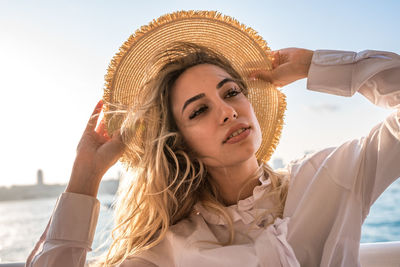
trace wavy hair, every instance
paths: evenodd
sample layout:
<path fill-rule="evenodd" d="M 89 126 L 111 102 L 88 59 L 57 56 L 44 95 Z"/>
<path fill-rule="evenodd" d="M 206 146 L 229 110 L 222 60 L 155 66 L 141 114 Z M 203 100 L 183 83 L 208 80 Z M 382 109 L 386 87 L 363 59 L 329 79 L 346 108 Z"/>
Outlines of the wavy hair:
<path fill-rule="evenodd" d="M 228 60 L 209 48 L 189 43 L 178 43 L 160 53 L 156 59 L 165 62 L 155 78 L 149 80 L 144 89 L 140 101 L 140 108 L 133 112 L 128 112 L 122 127 L 122 135 L 125 142 L 130 142 L 129 138 L 124 138 L 129 131 L 134 131 L 138 124 L 142 124 L 141 142 L 136 145 L 132 155 L 138 159 L 135 163 L 134 173 L 118 192 L 118 199 L 115 209 L 115 226 L 112 232 L 112 243 L 109 249 L 96 264 L 101 266 L 118 265 L 125 260 L 155 246 L 162 241 L 170 226 L 188 217 L 193 211 L 193 207 L 198 201 L 207 209 L 220 215 L 228 223 L 229 239 L 221 245 L 233 244 L 234 236 L 233 221 L 226 209 L 218 189 L 218 185 L 207 172 L 206 166 L 196 154 L 188 148 L 178 130 L 172 115 L 170 99 L 171 89 L 178 78 L 184 71 L 196 65 L 203 64 L 212 64 L 222 68 L 234 78 L 247 97 L 247 87 L 242 78 L 233 68 Z M 260 167 L 248 180 L 257 179 L 262 175 L 267 175 L 271 181 L 268 197 L 273 197 L 276 201 L 275 209 L 270 211 L 274 218 L 282 216 L 288 188 L 287 175 L 276 173 L 267 165 L 260 162 Z"/>

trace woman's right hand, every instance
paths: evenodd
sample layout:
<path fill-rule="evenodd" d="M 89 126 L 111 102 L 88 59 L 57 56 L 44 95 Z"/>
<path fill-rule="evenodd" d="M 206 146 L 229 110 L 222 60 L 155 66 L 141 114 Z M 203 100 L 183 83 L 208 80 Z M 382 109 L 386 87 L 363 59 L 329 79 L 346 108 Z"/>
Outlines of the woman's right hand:
<path fill-rule="evenodd" d="M 105 128 L 104 121 L 101 121 L 97 129 L 95 129 L 99 115 L 102 109 L 103 102 L 99 101 L 88 122 L 77 148 L 77 155 L 73 167 L 69 183 L 66 189 L 66 192 L 84 194 L 96 197 L 101 180 L 103 176 L 111 166 L 113 166 L 122 155 L 124 151 L 125 146 L 121 138 L 119 130 L 113 133 L 111 138 L 108 135 Z"/>
<path fill-rule="evenodd" d="M 276 51 L 272 51 L 272 58 L 273 58 L 271 70 L 257 70 L 250 74 L 249 78 L 257 79 L 257 78 L 271 83 L 278 87 L 282 87 L 300 79 L 308 77 L 308 72 L 310 67 L 314 51 L 310 50 L 298 48 L 285 48 Z"/>

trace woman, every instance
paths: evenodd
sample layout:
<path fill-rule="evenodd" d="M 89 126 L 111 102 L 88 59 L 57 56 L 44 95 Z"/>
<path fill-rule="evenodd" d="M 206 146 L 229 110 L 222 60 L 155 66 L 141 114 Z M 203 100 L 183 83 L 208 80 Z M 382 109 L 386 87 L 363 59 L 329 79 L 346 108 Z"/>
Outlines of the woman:
<path fill-rule="evenodd" d="M 144 39 L 135 39 L 122 48 L 123 55 L 116 58 L 110 68 L 105 95 L 108 104 L 106 122 L 95 129 L 102 102 L 95 109 L 80 142 L 70 181 L 65 192 L 60 198 L 48 227 L 27 262 L 27 266 L 83 266 L 93 238 L 100 203 L 95 199 L 100 181 L 105 172 L 123 155 L 122 161 L 135 168 L 136 176 L 127 187 L 122 189 L 117 209 L 114 241 L 101 263 L 106 265 L 139 266 L 352 266 L 358 265 L 358 251 L 362 223 L 368 213 L 369 208 L 384 189 L 400 175 L 400 168 L 397 164 L 400 150 L 400 120 L 396 113 L 374 128 L 368 136 L 348 142 L 338 147 L 325 149 L 291 164 L 287 173 L 277 173 L 265 164 L 276 144 L 282 122 L 284 100 L 278 92 L 258 102 L 253 91 L 260 79 L 281 87 L 302 78 L 308 78 L 308 89 L 349 96 L 358 91 L 376 104 L 397 108 L 400 103 L 399 81 L 400 57 L 393 53 L 370 51 L 359 53 L 336 51 L 314 51 L 292 48 L 272 52 L 271 70 L 248 68 L 252 82 L 232 65 L 236 60 L 227 59 L 223 48 L 203 46 L 201 41 L 177 43 L 173 42 L 149 61 L 154 69 L 141 69 L 147 75 L 140 90 L 124 88 L 123 80 L 136 81 L 134 68 L 126 62 L 131 56 L 132 47 Z M 221 21 L 221 17 L 195 13 L 185 13 L 177 20 L 175 12 L 168 22 L 157 22 L 168 28 L 167 32 L 172 33 L 170 25 L 178 25 L 183 17 L 199 25 L 199 17 Z M 121 115 L 114 110 L 124 106 L 112 97 L 122 94 L 119 99 L 130 98 L 127 112 Z M 258 114 L 255 106 L 265 100 L 270 102 L 264 105 L 265 113 L 275 117 L 265 119 Z M 159 25 L 145 36 L 161 31 Z M 223 39 L 235 33 L 232 29 Z M 192 31 L 197 34 L 204 32 L 197 29 Z M 262 64 L 269 64 L 268 57 Z M 184 29 L 191 28 L 187 22 Z M 211 28 L 209 23 L 203 29 Z M 109 138 L 107 132 L 114 132 Z"/>

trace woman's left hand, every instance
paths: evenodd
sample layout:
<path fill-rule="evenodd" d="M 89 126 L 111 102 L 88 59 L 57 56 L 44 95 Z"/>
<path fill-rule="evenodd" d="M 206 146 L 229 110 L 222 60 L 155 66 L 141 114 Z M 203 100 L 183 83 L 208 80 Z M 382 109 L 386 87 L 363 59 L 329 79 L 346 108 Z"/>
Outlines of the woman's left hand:
<path fill-rule="evenodd" d="M 101 100 L 97 105 L 90 118 L 77 148 L 77 153 L 73 167 L 70 180 L 66 189 L 66 192 L 78 193 L 96 197 L 97 195 L 101 180 L 110 167 L 113 166 L 122 155 L 125 149 L 125 145 L 122 140 L 119 130 L 115 132 L 110 136 L 108 135 L 103 119 L 100 123 L 96 129 L 96 127 L 103 104 Z"/>
<path fill-rule="evenodd" d="M 273 59 L 272 64 L 272 70 L 259 70 L 254 72 L 250 74 L 249 78 L 257 78 L 271 83 L 276 86 L 281 87 L 289 84 L 297 80 L 307 77 L 314 51 L 305 49 L 297 48 L 287 48 L 279 50 L 273 51 L 272 52 Z"/>

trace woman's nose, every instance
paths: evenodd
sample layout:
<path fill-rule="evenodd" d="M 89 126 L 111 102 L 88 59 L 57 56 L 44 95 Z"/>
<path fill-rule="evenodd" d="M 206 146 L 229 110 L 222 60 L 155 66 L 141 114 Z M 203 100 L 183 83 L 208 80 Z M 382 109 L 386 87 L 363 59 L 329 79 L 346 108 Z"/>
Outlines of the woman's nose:
<path fill-rule="evenodd" d="M 220 115 L 221 120 L 221 124 L 224 124 L 228 122 L 237 118 L 238 116 L 237 112 L 236 111 L 232 106 L 225 103 L 221 106 L 220 113 L 221 111 L 221 117 Z"/>

